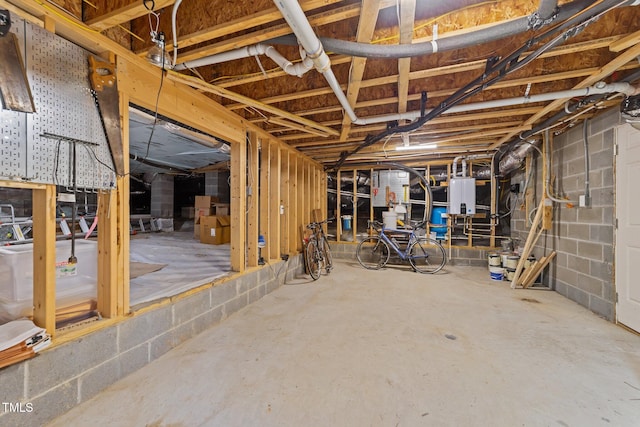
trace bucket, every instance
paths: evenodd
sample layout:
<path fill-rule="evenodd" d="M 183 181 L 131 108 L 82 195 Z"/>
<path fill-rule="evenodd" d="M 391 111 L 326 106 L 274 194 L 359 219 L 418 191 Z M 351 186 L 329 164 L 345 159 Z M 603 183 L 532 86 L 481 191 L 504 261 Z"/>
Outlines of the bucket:
<path fill-rule="evenodd" d="M 350 215 L 343 215 L 342 217 L 341 215 L 342 221 L 342 225 L 343 231 L 350 231 L 352 227 L 352 216 Z"/>
<path fill-rule="evenodd" d="M 500 252 L 501 261 L 501 265 L 504 267 L 506 267 L 507 262 L 507 258 L 510 256 L 512 256 L 512 252 L 508 251 L 504 251 Z"/>
<path fill-rule="evenodd" d="M 488 255 L 488 263 L 489 267 L 500 267 L 501 265 L 501 258 L 499 254 L 497 253 L 492 253 Z"/>
<path fill-rule="evenodd" d="M 503 268 L 499 267 L 489 267 L 490 275 L 491 280 L 502 281 L 504 272 Z"/>
<path fill-rule="evenodd" d="M 535 256 L 531 255 L 526 259 L 524 263 L 524 267 L 525 269 L 531 267 L 536 261 L 536 260 Z"/>
<path fill-rule="evenodd" d="M 505 268 L 509 269 L 513 269 L 515 272 L 515 270 L 517 267 L 519 261 L 519 257 L 517 256 L 507 256 L 506 261 Z"/>
<path fill-rule="evenodd" d="M 396 229 L 397 227 L 397 215 L 395 212 L 391 211 L 384 211 L 382 212 L 384 227 L 387 229 Z"/>
<path fill-rule="evenodd" d="M 508 281 L 512 281 L 514 278 L 516 269 L 514 268 L 507 268 L 505 269 L 506 275 L 506 280 Z"/>

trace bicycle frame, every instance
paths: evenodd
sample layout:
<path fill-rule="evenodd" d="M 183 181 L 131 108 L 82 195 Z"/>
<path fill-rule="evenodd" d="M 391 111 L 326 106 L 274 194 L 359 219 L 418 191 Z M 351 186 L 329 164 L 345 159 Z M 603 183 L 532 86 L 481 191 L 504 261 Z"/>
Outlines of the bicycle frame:
<path fill-rule="evenodd" d="M 396 241 L 385 234 L 385 230 L 389 230 L 390 229 L 385 229 L 384 224 L 379 232 L 379 237 L 389 245 L 403 261 L 409 260 L 409 249 L 413 241 L 417 240 L 417 236 L 415 234 L 413 230 L 409 230 L 393 229 L 393 231 L 403 234 L 409 235 L 409 240 L 407 245 L 404 251 L 401 250 L 400 247 Z"/>

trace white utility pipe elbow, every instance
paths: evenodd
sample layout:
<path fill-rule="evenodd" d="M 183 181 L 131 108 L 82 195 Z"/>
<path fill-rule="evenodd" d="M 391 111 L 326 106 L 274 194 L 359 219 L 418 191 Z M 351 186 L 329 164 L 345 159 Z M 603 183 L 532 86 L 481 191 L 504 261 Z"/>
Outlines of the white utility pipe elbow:
<path fill-rule="evenodd" d="M 453 159 L 452 168 L 452 177 L 457 177 L 457 164 L 458 162 L 461 158 L 461 156 L 458 156 Z"/>
<path fill-rule="evenodd" d="M 182 0 L 176 0 L 173 7 L 172 12 L 172 25 L 173 47 L 173 60 L 172 65 L 175 66 L 177 61 L 178 46 L 177 31 L 177 12 Z"/>

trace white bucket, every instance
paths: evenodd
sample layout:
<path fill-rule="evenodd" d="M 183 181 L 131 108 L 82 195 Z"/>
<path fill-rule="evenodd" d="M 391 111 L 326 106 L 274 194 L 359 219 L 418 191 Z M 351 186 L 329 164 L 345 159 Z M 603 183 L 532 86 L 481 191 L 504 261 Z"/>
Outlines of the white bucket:
<path fill-rule="evenodd" d="M 488 263 L 489 267 L 500 267 L 501 265 L 501 258 L 499 254 L 497 253 L 492 253 L 488 255 Z"/>
<path fill-rule="evenodd" d="M 386 229 L 396 229 L 397 227 L 397 213 L 392 211 L 383 211 L 382 214 L 383 218 L 383 222 Z"/>
<path fill-rule="evenodd" d="M 511 281 L 514 279 L 516 269 L 514 268 L 508 268 L 504 271 L 506 271 L 506 280 Z"/>
<path fill-rule="evenodd" d="M 509 269 L 513 269 L 515 272 L 515 270 L 517 267 L 519 261 L 519 257 L 517 256 L 508 256 L 506 260 L 506 264 L 503 266 Z"/>
<path fill-rule="evenodd" d="M 496 267 L 490 266 L 489 269 L 490 273 L 490 277 L 492 280 L 501 281 L 503 280 L 504 269 L 500 267 Z"/>
<path fill-rule="evenodd" d="M 500 252 L 502 266 L 505 267 L 506 267 L 507 262 L 507 258 L 512 255 L 512 252 L 508 251 L 504 251 Z"/>
<path fill-rule="evenodd" d="M 531 255 L 526 259 L 524 263 L 524 267 L 525 269 L 531 267 L 536 261 L 536 260 L 535 256 Z"/>

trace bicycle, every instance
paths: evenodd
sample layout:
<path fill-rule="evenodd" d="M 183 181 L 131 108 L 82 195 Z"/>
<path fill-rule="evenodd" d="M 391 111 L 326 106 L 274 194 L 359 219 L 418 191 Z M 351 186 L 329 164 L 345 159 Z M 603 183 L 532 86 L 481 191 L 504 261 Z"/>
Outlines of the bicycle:
<path fill-rule="evenodd" d="M 321 222 L 313 222 L 306 226 L 313 232 L 306 243 L 305 258 L 308 272 L 314 280 L 318 280 L 320 276 L 322 267 L 328 275 L 333 267 L 331 250 L 324 232 L 322 225 L 331 221 L 333 219 L 328 219 Z"/>
<path fill-rule="evenodd" d="M 378 234 L 367 237 L 360 241 L 357 247 L 356 254 L 358 262 L 365 268 L 375 270 L 382 268 L 388 263 L 391 255 L 390 247 L 402 261 L 408 260 L 415 272 L 432 274 L 441 270 L 447 262 L 445 250 L 437 240 L 416 235 L 414 230 L 394 229 L 392 233 L 399 233 L 408 236 L 408 241 L 404 251 L 396 239 L 387 235 L 384 224 L 374 221 L 368 221 L 368 227 L 376 229 Z M 380 227 L 378 231 L 376 227 Z"/>

